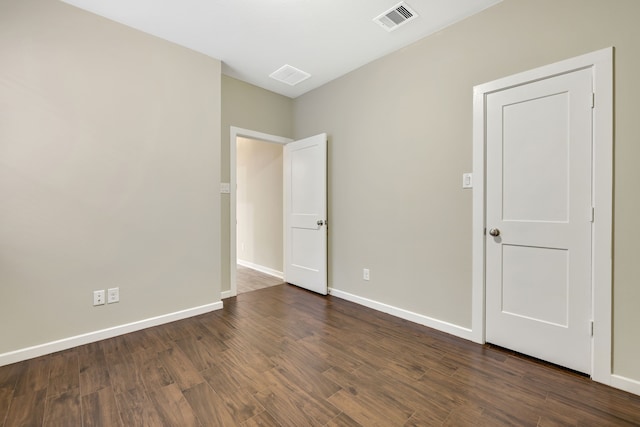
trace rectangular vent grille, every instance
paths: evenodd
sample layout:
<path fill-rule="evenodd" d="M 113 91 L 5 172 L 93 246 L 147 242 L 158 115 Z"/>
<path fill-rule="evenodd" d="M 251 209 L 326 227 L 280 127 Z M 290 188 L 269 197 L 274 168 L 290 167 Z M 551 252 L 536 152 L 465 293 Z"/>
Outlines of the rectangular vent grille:
<path fill-rule="evenodd" d="M 287 64 L 280 68 L 269 75 L 269 77 L 281 82 L 289 85 L 294 86 L 303 81 L 307 79 L 312 76 L 310 74 L 291 66 Z"/>
<path fill-rule="evenodd" d="M 406 3 L 402 2 L 372 20 L 377 23 L 388 31 L 392 31 L 412 20 L 418 17 L 417 13 L 410 8 Z"/>

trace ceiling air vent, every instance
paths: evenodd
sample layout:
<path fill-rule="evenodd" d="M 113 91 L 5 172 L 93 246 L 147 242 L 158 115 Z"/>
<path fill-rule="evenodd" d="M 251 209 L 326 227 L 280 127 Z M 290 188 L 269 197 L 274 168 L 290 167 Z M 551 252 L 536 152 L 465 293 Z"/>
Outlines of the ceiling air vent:
<path fill-rule="evenodd" d="M 390 32 L 418 17 L 418 14 L 409 7 L 405 2 L 402 2 L 372 20 L 377 23 L 385 29 Z"/>
<path fill-rule="evenodd" d="M 289 85 L 294 86 L 303 81 L 307 79 L 312 76 L 310 74 L 289 65 L 285 65 L 280 68 L 269 75 L 269 77 L 281 82 Z"/>

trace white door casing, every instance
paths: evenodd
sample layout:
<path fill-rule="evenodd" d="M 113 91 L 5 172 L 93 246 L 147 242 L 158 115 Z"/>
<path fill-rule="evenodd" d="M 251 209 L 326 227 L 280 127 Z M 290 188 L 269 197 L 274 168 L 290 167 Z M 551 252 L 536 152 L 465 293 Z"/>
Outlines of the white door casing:
<path fill-rule="evenodd" d="M 284 148 L 284 184 L 285 214 L 284 231 L 285 235 L 284 274 L 285 281 L 324 295 L 328 293 L 327 282 L 327 182 L 326 174 L 327 150 L 327 137 L 325 133 L 286 144 Z"/>
<path fill-rule="evenodd" d="M 558 241 L 567 222 L 571 222 L 572 211 L 564 209 L 570 220 L 562 221 L 557 207 L 560 193 L 554 191 L 553 199 L 545 199 L 543 205 L 532 205 L 522 194 L 550 185 L 553 177 L 557 180 L 561 169 L 557 158 L 550 159 L 549 167 L 545 168 L 543 180 L 538 187 L 525 180 L 513 186 L 513 177 L 527 175 L 516 167 L 506 171 L 511 181 L 504 189 L 507 197 L 515 197 L 504 207 L 497 208 L 501 222 L 496 226 L 490 223 L 495 220 L 489 204 L 498 196 L 487 188 L 496 178 L 490 176 L 495 167 L 488 139 L 491 104 L 509 104 L 508 100 L 490 97 L 527 85 L 549 80 L 553 77 L 584 71 L 592 77 L 592 92 L 596 95 L 592 113 L 592 126 L 587 130 L 591 133 L 593 143 L 589 155 L 593 159 L 588 165 L 587 176 L 591 176 L 590 187 L 590 205 L 594 207 L 594 222 L 588 222 L 590 233 L 574 232 L 583 235 L 591 235 L 591 241 L 583 242 L 577 252 L 587 250 L 591 266 L 590 271 L 582 273 L 588 282 L 588 295 L 578 297 L 592 301 L 587 303 L 589 316 L 593 321 L 593 336 L 589 338 L 589 354 L 586 371 L 591 373 L 594 380 L 608 384 L 615 382 L 611 370 L 612 331 L 611 310 L 612 271 L 611 254 L 612 247 L 613 115 L 613 48 L 608 48 L 474 87 L 474 172 L 476 185 L 473 191 L 473 260 L 472 333 L 474 341 L 484 343 L 487 338 L 491 338 L 489 313 L 495 306 L 488 293 L 492 291 L 489 282 L 499 274 L 502 282 L 502 273 L 491 261 L 499 251 L 509 265 L 503 278 L 508 282 L 505 296 L 500 282 L 499 311 L 520 311 L 517 321 L 541 317 L 548 325 L 561 324 L 572 316 L 574 312 L 565 310 L 558 302 L 550 310 L 539 312 L 524 304 L 520 292 L 513 296 L 513 278 L 516 272 L 525 274 L 529 282 L 551 280 L 546 275 L 553 270 L 533 268 L 530 261 L 562 268 L 566 267 L 566 251 Z M 545 104 L 548 109 L 558 109 L 564 101 L 559 97 L 541 97 L 531 104 L 517 105 L 507 113 L 507 119 L 520 116 L 531 106 Z M 517 220 L 524 216 L 522 206 L 535 209 L 533 217 L 542 218 L 529 230 Z M 519 233 L 526 233 L 529 247 L 511 239 Z M 526 296 L 532 302 L 543 300 L 541 289 Z M 500 228 L 501 236 L 495 238 L 487 234 L 490 228 Z M 507 158 L 516 155 L 507 142 Z M 586 213 L 575 213 L 590 218 L 591 212 L 588 207 Z M 533 153 L 532 160 L 545 163 Z M 553 289 L 547 282 L 543 290 L 549 291 Z M 521 334 L 526 342 L 530 331 Z M 543 241 L 545 237 L 551 236 L 552 242 Z M 510 224 L 505 224 L 502 218 L 510 219 Z M 590 331 L 587 323 L 587 336 Z"/>
<path fill-rule="evenodd" d="M 585 373 L 590 373 L 591 367 L 591 157 L 592 69 L 583 69 L 494 92 L 486 96 L 486 226 L 490 231 L 486 241 L 486 341 Z"/>

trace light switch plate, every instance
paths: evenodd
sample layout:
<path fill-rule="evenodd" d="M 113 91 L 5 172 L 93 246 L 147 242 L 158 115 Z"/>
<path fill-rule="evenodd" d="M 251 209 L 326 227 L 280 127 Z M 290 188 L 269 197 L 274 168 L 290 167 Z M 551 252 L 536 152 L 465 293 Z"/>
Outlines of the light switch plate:
<path fill-rule="evenodd" d="M 462 184 L 462 188 L 466 189 L 469 188 L 473 188 L 473 177 L 472 173 L 464 173 L 463 176 Z"/>
<path fill-rule="evenodd" d="M 220 183 L 220 193 L 225 194 L 229 194 L 230 192 L 230 183 Z"/>

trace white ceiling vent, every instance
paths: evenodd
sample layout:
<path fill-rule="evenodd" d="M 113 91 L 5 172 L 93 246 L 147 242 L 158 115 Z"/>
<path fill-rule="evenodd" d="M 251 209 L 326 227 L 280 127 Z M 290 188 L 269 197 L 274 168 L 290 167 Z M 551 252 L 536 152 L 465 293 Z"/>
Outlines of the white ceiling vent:
<path fill-rule="evenodd" d="M 310 74 L 289 65 L 285 65 L 280 68 L 269 75 L 269 77 L 281 82 L 289 85 L 294 86 L 303 81 L 307 79 L 312 76 Z"/>
<path fill-rule="evenodd" d="M 409 7 L 405 2 L 402 2 L 372 20 L 377 23 L 388 31 L 390 32 L 418 17 L 418 14 Z"/>

